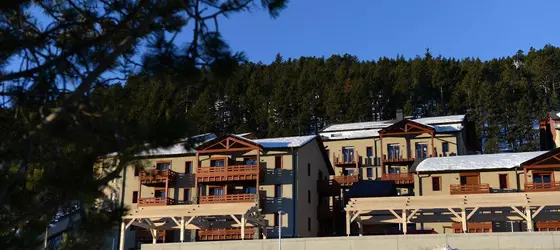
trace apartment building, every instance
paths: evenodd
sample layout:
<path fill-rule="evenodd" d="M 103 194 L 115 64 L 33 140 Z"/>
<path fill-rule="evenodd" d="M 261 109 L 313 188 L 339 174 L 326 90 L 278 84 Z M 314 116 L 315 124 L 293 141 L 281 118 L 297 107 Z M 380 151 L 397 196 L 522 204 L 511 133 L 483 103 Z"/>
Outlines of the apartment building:
<path fill-rule="evenodd" d="M 408 171 L 416 160 L 433 157 L 441 157 L 476 153 L 478 148 L 472 138 L 473 129 L 472 124 L 467 119 L 465 115 L 458 115 L 423 118 L 403 118 L 402 112 L 398 112 L 395 120 L 355 123 L 331 125 L 323 130 L 320 134 L 329 153 L 329 158 L 335 169 L 335 179 L 344 186 L 348 186 L 360 180 L 383 180 L 394 181 L 399 195 L 413 195 L 414 175 Z"/>
<path fill-rule="evenodd" d="M 556 181 L 560 176 L 560 148 L 549 151 L 460 156 L 437 158 L 428 158 L 414 164 L 410 170 L 415 173 L 414 189 L 415 197 L 369 198 L 352 199 L 346 207 L 347 217 L 347 234 L 374 234 L 391 227 L 398 227 L 398 233 L 459 233 L 533 231 L 560 231 L 560 182 Z M 354 228 L 349 225 L 356 221 Z"/>
<path fill-rule="evenodd" d="M 540 121 L 539 131 L 540 141 L 540 146 L 541 150 L 550 150 L 560 146 L 560 111 L 552 111 L 547 114 L 547 118 Z"/>
<path fill-rule="evenodd" d="M 326 154 L 322 140 L 317 136 L 307 136 L 261 139 L 256 139 L 251 134 L 219 136 L 209 136 L 193 150 L 186 150 L 180 145 L 165 149 L 156 149 L 141 155 L 143 169 L 138 166 L 127 167 L 123 180 L 123 203 L 131 209 L 123 218 L 121 229 L 121 242 L 120 249 L 138 248 L 141 243 L 175 242 L 242 239 L 254 239 L 278 236 L 278 231 L 281 226 L 282 237 L 311 237 L 325 234 L 323 230 L 331 225 L 332 212 L 329 208 L 336 193 L 331 191 L 332 186 L 323 186 L 334 173 Z"/>

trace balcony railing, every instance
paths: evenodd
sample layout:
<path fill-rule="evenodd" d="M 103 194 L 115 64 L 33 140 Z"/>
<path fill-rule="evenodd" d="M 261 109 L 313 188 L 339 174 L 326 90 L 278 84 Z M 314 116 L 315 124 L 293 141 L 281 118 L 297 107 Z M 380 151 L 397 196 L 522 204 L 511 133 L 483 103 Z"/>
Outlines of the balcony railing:
<path fill-rule="evenodd" d="M 198 230 L 198 240 L 203 241 L 207 241 L 228 240 L 241 240 L 241 228 L 230 228 L 228 229 L 202 229 Z M 255 232 L 254 228 L 245 228 L 245 239 L 253 239 Z"/>
<path fill-rule="evenodd" d="M 238 165 L 234 166 L 214 167 L 202 167 L 197 169 L 197 174 L 196 174 L 198 182 L 208 182 L 225 181 L 248 180 L 259 180 L 261 176 L 260 166 L 255 164 L 250 165 Z"/>
<path fill-rule="evenodd" d="M 354 183 L 359 181 L 359 177 L 356 175 L 352 175 L 354 176 L 334 176 L 333 179 L 334 180 L 340 184 L 342 186 L 350 186 Z"/>
<path fill-rule="evenodd" d="M 352 151 L 342 152 L 342 151 L 338 154 L 337 154 L 333 152 L 333 161 L 334 165 L 339 166 L 346 166 L 357 167 L 360 160 L 360 156 L 358 152 L 359 151 Z"/>
<path fill-rule="evenodd" d="M 490 193 L 490 188 L 489 184 L 462 184 L 464 185 L 458 184 L 454 184 L 450 185 L 450 194 L 479 194 Z"/>
<path fill-rule="evenodd" d="M 414 182 L 414 175 L 410 173 L 387 173 L 382 175 L 381 179 L 387 181 L 393 181 L 397 184 L 413 184 Z"/>
<path fill-rule="evenodd" d="M 403 163 L 412 162 L 416 159 L 414 158 L 408 158 L 404 157 L 401 155 L 384 155 L 384 159 L 383 162 L 386 163 Z"/>
<path fill-rule="evenodd" d="M 139 198 L 138 201 L 138 207 L 155 206 L 160 206 L 175 205 L 176 203 L 177 202 L 173 199 L 168 197 L 151 197 L 147 198 Z"/>
<path fill-rule="evenodd" d="M 202 204 L 226 203 L 234 203 L 253 202 L 257 202 L 257 195 L 255 194 L 230 194 L 226 195 L 219 195 L 201 196 L 199 199 L 199 203 Z"/>
<path fill-rule="evenodd" d="M 177 174 L 177 173 L 169 169 L 160 170 L 154 169 L 152 170 L 144 170 L 139 173 L 139 177 L 141 184 L 145 185 L 160 184 L 167 182 L 174 182 L 176 178 Z"/>
<path fill-rule="evenodd" d="M 547 183 L 525 183 L 525 192 L 535 192 L 554 191 L 560 191 L 560 182 L 549 182 Z"/>

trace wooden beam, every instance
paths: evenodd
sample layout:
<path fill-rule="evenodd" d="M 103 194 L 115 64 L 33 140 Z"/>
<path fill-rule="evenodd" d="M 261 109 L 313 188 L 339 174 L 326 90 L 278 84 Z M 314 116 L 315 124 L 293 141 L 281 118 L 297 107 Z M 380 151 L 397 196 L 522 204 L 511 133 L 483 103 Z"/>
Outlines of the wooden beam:
<path fill-rule="evenodd" d="M 132 219 L 129 223 L 126 224 L 125 229 L 125 230 L 129 228 L 136 219 Z"/>
<path fill-rule="evenodd" d="M 455 211 L 453 211 L 455 210 L 451 208 L 447 208 L 456 218 L 461 220 L 462 217 Z"/>
<path fill-rule="evenodd" d="M 463 233 L 468 233 L 467 223 L 466 208 L 462 208 L 461 213 L 461 217 L 462 227 Z"/>
<path fill-rule="evenodd" d="M 527 218 L 525 214 L 520 211 L 517 207 L 513 206 L 510 207 L 517 213 L 525 220 L 527 220 Z"/>
<path fill-rule="evenodd" d="M 121 223 L 120 239 L 119 244 L 119 250 L 124 250 L 125 236 L 126 226 L 124 220 Z M 134 220 L 135 219 L 131 220 L 134 221 Z"/>
<path fill-rule="evenodd" d="M 185 227 L 185 220 L 184 216 L 181 217 L 180 234 L 180 241 L 183 242 L 184 242 L 184 237 L 185 231 L 184 233 Z"/>
<path fill-rule="evenodd" d="M 238 219 L 237 219 L 235 215 L 231 214 L 230 216 L 236 223 L 241 224 L 242 222 Z"/>
<path fill-rule="evenodd" d="M 531 209 L 530 206 L 527 206 L 525 209 L 527 221 L 527 228 L 528 232 L 533 232 L 533 222 L 531 213 Z"/>
<path fill-rule="evenodd" d="M 407 209 L 403 209 L 402 212 L 402 224 L 403 234 L 406 235 L 407 233 Z"/>
<path fill-rule="evenodd" d="M 155 228 L 156 227 L 154 223 L 148 218 L 143 219 L 145 220 L 148 225 L 150 225 L 151 228 Z"/>
<path fill-rule="evenodd" d="M 179 226 L 182 224 L 174 217 L 173 216 L 169 217 L 173 220 L 173 222 L 177 223 L 175 224 Z"/>
<path fill-rule="evenodd" d="M 408 215 L 407 220 L 407 222 L 410 222 L 410 220 L 417 212 L 418 210 L 419 212 L 419 209 L 415 209 L 410 213 L 412 214 Z"/>
<path fill-rule="evenodd" d="M 352 218 L 351 217 L 351 222 L 355 220 L 359 215 L 360 217 L 360 212 L 356 212 Z"/>
<path fill-rule="evenodd" d="M 402 219 L 393 209 L 389 209 L 389 210 L 398 220 L 402 220 Z"/>
<path fill-rule="evenodd" d="M 186 225 L 187 226 L 192 222 L 195 217 L 196 219 L 196 216 L 191 216 L 193 217 L 189 217 L 191 218 L 186 222 L 184 226 L 185 226 L 186 229 Z"/>
<path fill-rule="evenodd" d="M 476 207 L 468 214 L 467 219 L 468 220 L 476 213 L 479 208 L 477 207 Z"/>
<path fill-rule="evenodd" d="M 532 215 L 533 220 L 541 211 L 542 211 L 545 206 L 540 206 Z"/>
<path fill-rule="evenodd" d="M 348 211 L 346 213 L 346 232 L 347 236 L 350 236 L 350 231 L 351 217 L 351 213 L 352 212 Z"/>

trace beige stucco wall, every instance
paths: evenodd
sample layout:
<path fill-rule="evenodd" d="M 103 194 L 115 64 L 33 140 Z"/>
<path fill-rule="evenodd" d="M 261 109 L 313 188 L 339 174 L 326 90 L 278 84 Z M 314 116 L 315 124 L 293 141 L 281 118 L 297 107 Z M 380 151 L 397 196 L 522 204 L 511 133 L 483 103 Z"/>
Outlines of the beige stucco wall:
<path fill-rule="evenodd" d="M 185 171 L 185 163 L 188 161 L 192 161 L 192 171 L 196 172 L 196 163 L 195 165 L 196 157 L 192 155 L 183 156 L 167 157 L 162 157 L 146 159 L 139 161 L 145 170 L 155 169 L 156 162 L 161 161 L 171 161 L 171 169 L 180 175 L 176 186 L 169 188 L 169 192 L 168 196 L 178 201 L 183 201 L 183 192 L 184 188 L 191 188 L 191 195 L 190 200 L 196 200 L 196 193 L 193 187 L 193 180 L 191 175 L 183 175 Z M 133 164 L 126 167 L 124 178 L 124 205 L 130 207 L 134 207 L 137 205 L 132 203 L 133 191 L 139 191 L 139 176 L 134 176 L 134 172 L 135 168 Z M 138 198 L 154 197 L 154 188 L 141 185 L 141 191 Z"/>
<path fill-rule="evenodd" d="M 450 185 L 455 185 L 460 184 L 460 172 L 448 173 L 430 173 L 415 175 L 415 194 L 418 196 L 441 195 L 450 195 Z M 512 170 L 498 170 L 494 171 L 490 171 L 480 172 L 480 184 L 489 184 L 491 189 L 499 189 L 499 174 L 508 174 L 508 181 L 509 185 L 508 190 L 517 190 L 518 186 L 517 185 L 518 181 L 516 176 L 520 176 L 519 181 L 521 188 L 524 184 L 523 179 L 520 171 Z M 441 177 L 441 191 L 433 191 L 432 182 L 431 177 Z"/>
<path fill-rule="evenodd" d="M 317 208 L 319 204 L 319 197 L 317 187 L 317 183 L 319 175 L 318 172 L 321 171 L 323 176 L 327 176 L 329 175 L 327 163 L 325 161 L 321 151 L 319 145 L 316 141 L 312 141 L 297 150 L 297 164 L 298 162 L 297 177 L 297 220 L 298 237 L 316 237 L 319 230 L 319 223 L 317 213 Z M 311 221 L 310 230 L 308 230 L 308 217 Z M 311 169 L 309 176 L 308 174 L 308 163 Z M 310 194 L 310 202 L 308 202 L 308 190 Z"/>

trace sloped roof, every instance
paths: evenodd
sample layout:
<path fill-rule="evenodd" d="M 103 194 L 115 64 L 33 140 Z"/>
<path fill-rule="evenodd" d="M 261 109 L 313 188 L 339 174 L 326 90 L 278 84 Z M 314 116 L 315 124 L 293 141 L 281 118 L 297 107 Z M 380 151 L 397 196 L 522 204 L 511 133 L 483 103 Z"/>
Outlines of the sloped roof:
<path fill-rule="evenodd" d="M 416 122 L 425 124 L 430 125 L 444 124 L 455 123 L 462 123 L 467 115 L 462 114 L 464 115 L 454 115 L 446 116 L 428 117 L 413 119 L 412 120 L 416 121 Z"/>
<path fill-rule="evenodd" d="M 355 123 L 351 123 L 339 124 L 331 125 L 321 131 L 322 132 L 346 131 L 353 130 L 375 129 L 379 129 L 384 128 L 391 125 L 396 121 L 394 120 L 387 120 L 383 121 L 361 122 Z"/>
<path fill-rule="evenodd" d="M 535 152 L 511 153 L 488 154 L 455 156 L 427 158 L 420 162 L 415 169 L 416 172 L 434 172 L 457 171 L 484 170 L 501 169 L 510 169 L 518 167 L 524 162 L 546 153 L 546 151 L 537 151 Z"/>
<path fill-rule="evenodd" d="M 316 135 L 311 135 L 307 136 L 301 136 L 285 137 L 273 138 L 261 139 L 251 140 L 254 142 L 261 145 L 265 148 L 294 148 L 301 147 L 311 141 L 317 137 Z"/>
<path fill-rule="evenodd" d="M 380 129 L 368 129 L 370 130 L 365 130 L 345 131 L 329 132 L 325 133 L 321 133 L 321 136 L 329 140 L 335 140 L 354 139 L 365 138 L 378 137 Z"/>

